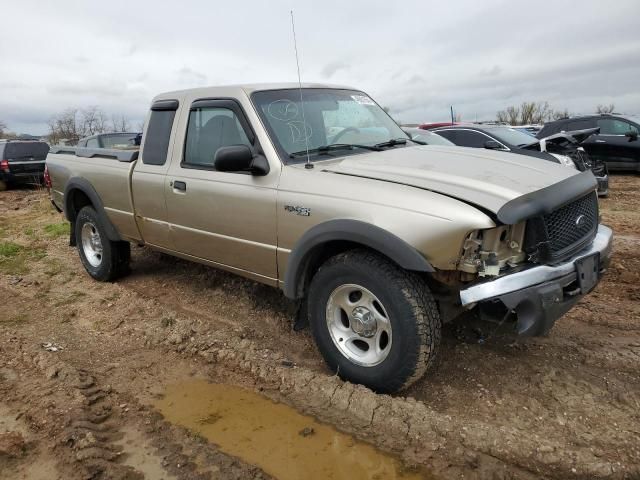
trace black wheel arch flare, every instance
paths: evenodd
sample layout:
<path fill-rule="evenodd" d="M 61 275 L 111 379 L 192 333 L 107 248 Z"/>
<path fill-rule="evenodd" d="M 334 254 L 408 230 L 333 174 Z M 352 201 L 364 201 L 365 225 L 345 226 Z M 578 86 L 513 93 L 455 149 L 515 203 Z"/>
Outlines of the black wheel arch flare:
<path fill-rule="evenodd" d="M 421 272 L 434 272 L 435 270 L 423 255 L 408 243 L 391 233 L 377 226 L 362 221 L 347 219 L 337 219 L 324 222 L 309 229 L 298 241 L 289 255 L 284 281 L 283 292 L 289 299 L 298 299 L 304 296 L 304 285 L 310 258 L 318 248 L 336 241 L 349 242 L 370 248 L 387 257 L 406 270 Z"/>
<path fill-rule="evenodd" d="M 103 202 L 95 189 L 88 180 L 80 177 L 72 177 L 67 183 L 65 187 L 63 209 L 65 216 L 72 226 L 72 236 L 74 228 L 77 212 L 74 203 L 74 197 L 77 192 L 81 192 L 88 198 L 96 212 L 109 240 L 114 241 L 121 241 L 122 239 L 105 212 Z"/>

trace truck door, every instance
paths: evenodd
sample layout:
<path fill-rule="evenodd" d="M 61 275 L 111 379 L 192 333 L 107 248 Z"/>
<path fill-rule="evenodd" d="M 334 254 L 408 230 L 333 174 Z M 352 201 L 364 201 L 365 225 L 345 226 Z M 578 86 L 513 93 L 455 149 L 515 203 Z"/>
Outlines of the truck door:
<path fill-rule="evenodd" d="M 167 170 L 170 164 L 171 148 L 175 134 L 173 127 L 179 102 L 175 100 L 158 100 L 152 106 L 146 129 L 143 135 L 143 144 L 140 157 L 134 168 L 132 179 L 132 194 L 136 221 L 142 237 L 147 244 L 172 249 L 167 216 L 165 194 Z"/>
<path fill-rule="evenodd" d="M 276 282 L 277 277 L 276 246 L 276 189 L 279 173 L 273 169 L 265 176 L 254 176 L 247 172 L 226 172 L 216 171 L 213 164 L 214 155 L 219 148 L 232 145 L 248 145 L 255 155 L 263 154 L 258 141 L 239 103 L 230 99 L 198 100 L 193 102 L 186 118 L 180 124 L 186 124 L 183 146 L 176 143 L 174 157 L 167 178 L 167 204 L 171 238 L 177 252 L 209 261 L 232 270 Z"/>

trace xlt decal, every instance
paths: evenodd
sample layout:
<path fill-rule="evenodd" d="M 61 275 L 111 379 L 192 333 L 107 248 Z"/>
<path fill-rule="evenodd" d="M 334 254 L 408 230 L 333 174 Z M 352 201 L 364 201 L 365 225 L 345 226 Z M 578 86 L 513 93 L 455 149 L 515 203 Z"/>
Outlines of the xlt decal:
<path fill-rule="evenodd" d="M 286 205 L 285 204 L 284 209 L 288 212 L 294 213 L 301 216 L 310 216 L 310 212 L 311 212 L 310 208 L 298 206 Z"/>

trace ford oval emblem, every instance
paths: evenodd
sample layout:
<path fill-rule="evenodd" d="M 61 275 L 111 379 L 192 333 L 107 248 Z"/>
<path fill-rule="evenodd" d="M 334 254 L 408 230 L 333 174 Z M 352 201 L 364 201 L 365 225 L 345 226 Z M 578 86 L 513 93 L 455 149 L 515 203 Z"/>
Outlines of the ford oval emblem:
<path fill-rule="evenodd" d="M 577 227 L 579 227 L 583 226 L 585 224 L 586 220 L 586 219 L 585 215 L 580 215 L 576 218 L 575 223 Z"/>

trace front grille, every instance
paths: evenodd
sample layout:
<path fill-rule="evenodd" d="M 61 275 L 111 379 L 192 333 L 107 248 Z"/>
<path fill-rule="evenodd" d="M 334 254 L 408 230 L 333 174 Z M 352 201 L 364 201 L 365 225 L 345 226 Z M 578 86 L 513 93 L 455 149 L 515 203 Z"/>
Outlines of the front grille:
<path fill-rule="evenodd" d="M 551 263 L 560 261 L 572 255 L 592 241 L 596 233 L 598 225 L 598 211 L 597 194 L 593 192 L 554 211 L 549 214 L 531 219 L 527 223 L 527 229 L 525 237 L 525 249 L 532 260 L 541 263 Z"/>

